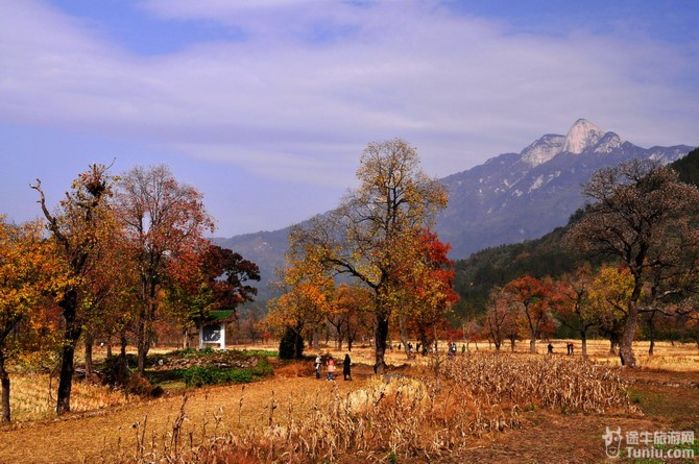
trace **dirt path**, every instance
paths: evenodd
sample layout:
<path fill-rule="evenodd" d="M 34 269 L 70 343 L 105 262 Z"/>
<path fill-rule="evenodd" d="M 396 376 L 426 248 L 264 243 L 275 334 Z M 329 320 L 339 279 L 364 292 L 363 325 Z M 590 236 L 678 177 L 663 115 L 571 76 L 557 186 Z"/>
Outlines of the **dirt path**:
<path fill-rule="evenodd" d="M 138 425 L 147 417 L 146 438 L 169 431 L 182 405 L 182 396 L 173 396 L 101 411 L 93 415 L 80 415 L 52 421 L 26 424 L 20 428 L 0 430 L 0 463 L 60 463 L 93 462 L 103 450 L 113 453 L 120 441 L 129 452 L 135 448 Z M 277 376 L 257 383 L 227 386 L 209 388 L 192 391 L 186 404 L 185 437 L 191 432 L 200 437 L 205 427 L 211 433 L 215 422 L 214 415 L 220 411 L 223 415 L 221 427 L 232 430 L 237 429 L 240 409 L 240 427 L 248 427 L 267 423 L 269 415 L 269 406 L 273 398 L 278 406 L 274 412 L 275 421 L 281 421 L 291 411 L 296 417 L 310 410 L 313 403 L 331 396 L 335 384 L 342 394 L 363 384 L 359 377 L 353 382 L 335 382 L 320 381 L 307 377 L 286 378 Z M 241 393 L 243 398 L 241 411 Z"/>

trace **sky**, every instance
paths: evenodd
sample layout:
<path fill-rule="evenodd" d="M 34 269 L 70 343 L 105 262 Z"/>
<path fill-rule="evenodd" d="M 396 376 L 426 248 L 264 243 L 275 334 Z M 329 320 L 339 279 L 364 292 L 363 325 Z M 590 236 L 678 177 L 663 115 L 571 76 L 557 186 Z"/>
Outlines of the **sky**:
<path fill-rule="evenodd" d="M 331 208 L 356 181 L 354 175 L 360 153 L 367 142 L 402 137 L 417 148 L 425 172 L 437 178 L 470 168 L 502 152 L 517 152 L 545 133 L 563 133 L 581 116 L 640 146 L 699 144 L 699 1 L 463 1 L 143 0 L 0 0 L 0 213 L 17 222 L 37 217 L 39 212 L 31 182 L 40 177 L 51 203 L 55 204 L 77 174 L 93 162 L 112 163 L 115 174 L 139 165 L 167 164 L 180 181 L 197 186 L 217 224 L 217 237 L 283 227 Z"/>

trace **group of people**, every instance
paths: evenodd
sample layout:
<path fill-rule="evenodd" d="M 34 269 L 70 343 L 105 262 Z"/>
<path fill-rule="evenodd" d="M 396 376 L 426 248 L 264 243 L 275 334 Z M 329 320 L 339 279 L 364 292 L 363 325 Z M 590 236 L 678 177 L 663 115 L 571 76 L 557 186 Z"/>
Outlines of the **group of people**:
<path fill-rule="evenodd" d="M 326 381 L 335 381 L 336 364 L 334 358 L 330 355 L 328 355 L 325 363 L 326 365 Z M 342 363 L 343 373 L 344 381 L 351 380 L 351 359 L 348 353 L 346 354 Z M 321 370 L 323 363 L 323 357 L 320 352 L 315 359 L 315 364 L 314 362 L 316 380 L 321 378 Z"/>
<path fill-rule="evenodd" d="M 413 358 L 416 353 L 420 353 L 424 356 L 428 355 L 431 349 L 437 352 L 437 346 L 436 342 L 432 347 L 428 348 L 426 344 L 422 344 L 418 342 L 414 351 L 412 342 L 408 342 L 406 345 L 406 350 L 409 358 Z M 458 350 L 458 346 L 456 342 L 449 342 L 448 347 L 448 356 L 456 356 Z M 462 355 L 466 350 L 466 346 L 464 343 L 461 348 Z M 400 350 L 402 346 L 401 344 L 398 344 L 398 349 Z"/>
<path fill-rule="evenodd" d="M 570 342 L 566 344 L 567 353 L 565 353 L 569 356 L 573 356 L 574 354 L 574 344 Z M 554 354 L 554 348 L 553 346 L 550 342 L 547 347 L 547 353 L 550 354 Z"/>

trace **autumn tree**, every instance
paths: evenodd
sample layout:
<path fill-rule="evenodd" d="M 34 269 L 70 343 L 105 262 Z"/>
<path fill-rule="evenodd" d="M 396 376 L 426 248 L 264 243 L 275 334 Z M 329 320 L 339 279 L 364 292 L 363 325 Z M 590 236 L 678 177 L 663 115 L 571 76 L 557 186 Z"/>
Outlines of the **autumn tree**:
<path fill-rule="evenodd" d="M 365 288 L 360 286 L 343 283 L 335 288 L 327 313 L 327 318 L 330 324 L 334 327 L 337 334 L 337 348 L 341 351 L 343 338 L 347 340 L 348 350 L 351 351 L 358 334 L 365 330 L 370 324 L 368 317 L 371 313 L 371 306 L 372 302 L 371 293 Z"/>
<path fill-rule="evenodd" d="M 395 310 L 396 315 L 406 321 L 409 327 L 413 329 L 423 346 L 428 346 L 437 339 L 437 330 L 445 324 L 454 304 L 459 298 L 453 289 L 454 271 L 453 263 L 448 257 L 450 246 L 440 241 L 436 233 L 425 229 L 416 234 L 414 244 L 407 246 L 397 270 L 398 287 L 396 291 L 396 299 L 398 306 Z"/>
<path fill-rule="evenodd" d="M 10 379 L 5 365 L 18 351 L 23 340 L 32 335 L 25 330 L 23 334 L 17 334 L 22 324 L 29 330 L 37 326 L 43 316 L 41 312 L 41 303 L 47 296 L 58 295 L 68 283 L 69 274 L 59 261 L 53 243 L 43 239 L 41 235 L 41 226 L 38 222 L 16 226 L 6 223 L 4 217 L 0 215 L 0 292 L 0 386 L 2 391 L 0 401 L 1 421 L 7 423 L 11 420 L 10 401 Z"/>
<path fill-rule="evenodd" d="M 666 298 L 676 297 L 696 285 L 696 272 L 697 266 L 696 251 L 699 246 L 699 239 L 696 228 L 690 223 L 691 213 L 696 211 L 699 200 L 699 192 L 696 187 L 680 182 L 676 171 L 648 160 L 635 160 L 611 168 L 603 169 L 594 174 L 584 189 L 584 194 L 595 202 L 578 222 L 574 224 L 567 238 L 570 243 L 586 251 L 611 256 L 619 260 L 629 271 L 633 279 L 633 286 L 630 296 L 625 303 L 627 315 L 621 338 L 619 354 L 623 365 L 635 368 L 636 362 L 632 347 L 640 315 L 650 305 L 654 305 Z M 642 302 L 643 287 L 655 287 L 653 302 Z"/>
<path fill-rule="evenodd" d="M 381 373 L 385 367 L 384 358 L 391 314 L 398 303 L 402 289 L 399 280 L 400 264 L 415 242 L 416 235 L 432 223 L 437 212 L 446 206 L 447 196 L 445 189 L 435 180 L 427 177 L 421 170 L 416 150 L 401 139 L 369 144 L 361 155 L 357 176 L 360 182 L 359 187 L 348 194 L 337 209 L 313 219 L 308 227 L 296 228 L 290 236 L 290 248 L 302 250 L 310 245 L 320 261 L 337 275 L 350 276 L 370 290 L 373 295 L 375 370 Z"/>
<path fill-rule="evenodd" d="M 280 357 L 302 358 L 304 337 L 317 330 L 321 323 L 325 321 L 331 307 L 331 301 L 334 290 L 334 281 L 322 264 L 312 252 L 300 253 L 290 250 L 287 256 L 287 266 L 282 273 L 278 286 L 283 293 L 278 297 L 268 301 L 267 324 L 282 335 L 282 342 L 280 346 Z M 291 346 L 289 352 L 284 349 L 287 343 Z"/>
<path fill-rule="evenodd" d="M 167 280 L 169 270 L 182 267 L 176 265 L 186 262 L 188 257 L 209 244 L 202 236 L 207 231 L 213 231 L 213 222 L 205 210 L 201 193 L 194 188 L 178 182 L 165 165 L 148 168 L 136 167 L 124 175 L 119 184 L 116 197 L 119 216 L 132 248 L 132 254 L 140 274 L 140 307 L 136 319 L 136 332 L 138 355 L 138 370 L 142 374 L 145 368 L 146 357 L 152 343 L 153 325 L 158 313 L 159 291 Z"/>
<path fill-rule="evenodd" d="M 75 348 L 82 332 L 86 314 L 81 309 L 80 294 L 85 290 L 87 275 L 99 260 L 99 256 L 104 252 L 104 235 L 114 223 L 112 219 L 113 215 L 108 201 L 112 194 L 112 179 L 107 173 L 107 166 L 94 164 L 74 180 L 71 189 L 60 203 L 59 210 L 56 214 L 51 213 L 46 203 L 45 195 L 39 179 L 32 187 L 39 193 L 39 203 L 52 239 L 56 244 L 62 259 L 69 269 L 70 279 L 63 292 L 59 304 L 64 322 L 64 338 L 61 353 L 61 363 L 57 399 L 57 413 L 61 414 L 70 411 L 70 400 L 74 367 Z"/>
<path fill-rule="evenodd" d="M 628 314 L 627 309 L 627 303 L 633 291 L 634 280 L 628 268 L 611 265 L 604 265 L 593 276 L 587 291 L 587 302 L 590 311 L 597 320 L 597 324 L 601 332 L 606 335 L 610 342 L 610 354 L 616 354 L 616 347 L 619 345 Z"/>
<path fill-rule="evenodd" d="M 235 311 L 242 304 L 254 301 L 258 289 L 250 284 L 260 280 L 260 272 L 257 265 L 231 250 L 210 243 L 197 250 L 197 255 L 171 262 L 168 272 L 169 282 L 167 286 L 167 302 L 171 311 L 184 327 L 186 341 L 188 337 L 189 326 L 199 326 L 208 319 L 212 311 L 228 310 Z"/>
<path fill-rule="evenodd" d="M 123 301 L 123 293 L 132 291 L 133 280 L 128 277 L 133 275 L 133 264 L 128 258 L 128 253 L 123 232 L 112 212 L 103 219 L 102 232 L 100 236 L 100 252 L 93 257 L 93 265 L 86 270 L 79 291 L 79 311 L 82 315 L 85 370 L 88 377 L 93 373 L 93 349 L 96 337 L 105 336 L 114 333 L 128 308 L 121 305 Z"/>
<path fill-rule="evenodd" d="M 551 287 L 549 283 L 533 277 L 526 275 L 508 283 L 504 289 L 510 296 L 515 303 L 520 306 L 529 333 L 530 341 L 530 353 L 536 353 L 536 342 L 546 330 L 551 328 L 552 317 L 551 314 L 551 304 L 552 300 Z"/>
<path fill-rule="evenodd" d="M 477 342 L 484 338 L 489 339 L 489 332 L 483 319 L 480 320 L 472 319 L 462 323 L 462 333 L 465 341 L 466 349 L 468 352 L 470 343 L 474 342 L 477 350 L 478 348 Z"/>
<path fill-rule="evenodd" d="M 491 291 L 489 295 L 487 310 L 484 316 L 484 328 L 498 351 L 499 351 L 504 340 L 509 339 L 511 344 L 511 350 L 514 351 L 514 343 L 520 322 L 520 308 L 517 300 L 509 292 L 504 289 L 499 287 L 494 287 Z"/>
<path fill-rule="evenodd" d="M 596 306 L 591 303 L 589 296 L 590 288 L 592 284 L 593 276 L 591 266 L 586 263 L 570 274 L 563 275 L 554 287 L 554 310 L 562 324 L 573 330 L 578 332 L 581 339 L 581 351 L 583 358 L 587 358 L 587 341 L 590 330 L 601 323 L 600 312 L 595 310 Z"/>

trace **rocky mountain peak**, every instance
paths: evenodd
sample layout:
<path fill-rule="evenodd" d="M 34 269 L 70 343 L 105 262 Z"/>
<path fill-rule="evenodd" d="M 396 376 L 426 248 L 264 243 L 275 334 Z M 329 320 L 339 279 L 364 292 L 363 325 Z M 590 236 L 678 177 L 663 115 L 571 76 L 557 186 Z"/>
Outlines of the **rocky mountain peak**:
<path fill-rule="evenodd" d="M 536 166 L 547 162 L 561 152 L 565 141 L 565 136 L 554 134 L 547 134 L 537 140 L 524 149 L 521 153 L 521 159 L 531 165 Z"/>
<path fill-rule="evenodd" d="M 595 146 L 600 139 L 604 136 L 605 132 L 598 126 L 584 119 L 578 119 L 569 130 L 566 136 L 562 151 L 578 154 L 582 153 L 587 149 Z"/>

